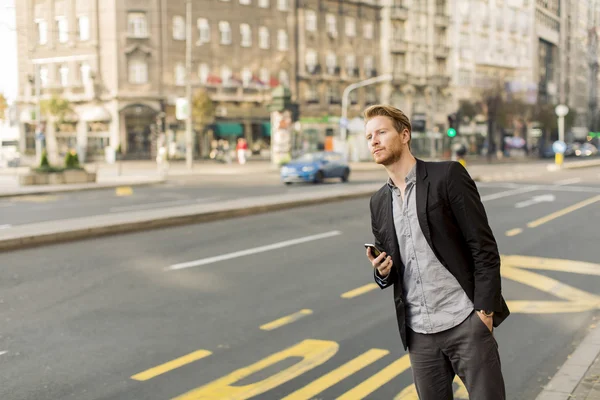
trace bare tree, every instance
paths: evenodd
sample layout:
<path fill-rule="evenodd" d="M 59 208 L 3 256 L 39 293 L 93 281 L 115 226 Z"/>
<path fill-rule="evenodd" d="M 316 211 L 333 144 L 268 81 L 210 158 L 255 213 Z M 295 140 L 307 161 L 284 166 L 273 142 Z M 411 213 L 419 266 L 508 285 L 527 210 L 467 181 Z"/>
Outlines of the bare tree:
<path fill-rule="evenodd" d="M 197 132 L 199 132 L 199 148 L 201 156 L 207 156 L 209 146 L 205 145 L 205 131 L 206 126 L 213 122 L 215 113 L 215 106 L 207 92 L 203 89 L 199 89 L 195 91 L 192 101 L 192 118 L 194 123 L 194 127 Z"/>

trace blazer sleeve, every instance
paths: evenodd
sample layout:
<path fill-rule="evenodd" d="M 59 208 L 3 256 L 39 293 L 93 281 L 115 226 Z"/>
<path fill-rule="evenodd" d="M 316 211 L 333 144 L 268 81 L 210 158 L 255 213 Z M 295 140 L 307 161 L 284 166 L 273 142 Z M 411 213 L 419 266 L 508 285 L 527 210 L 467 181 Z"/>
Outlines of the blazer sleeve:
<path fill-rule="evenodd" d="M 374 212 L 373 198 L 371 200 L 370 204 L 371 224 L 372 232 L 374 236 L 374 243 L 377 248 L 383 250 L 389 255 L 389 252 L 385 248 L 381 240 L 380 241 L 379 226 L 384 222 L 378 220 Z M 394 265 L 391 269 L 389 274 L 385 278 L 378 275 L 377 270 L 373 268 L 374 279 L 377 285 L 382 289 L 386 288 L 393 285 L 397 280 L 396 266 Z"/>
<path fill-rule="evenodd" d="M 472 257 L 474 264 L 474 309 L 492 310 L 496 312 L 502 311 L 502 301 L 500 267 L 501 263 L 496 241 L 488 222 L 486 213 L 475 184 L 464 167 L 459 162 L 451 162 L 447 171 L 447 192 L 452 212 L 458 224 Z"/>

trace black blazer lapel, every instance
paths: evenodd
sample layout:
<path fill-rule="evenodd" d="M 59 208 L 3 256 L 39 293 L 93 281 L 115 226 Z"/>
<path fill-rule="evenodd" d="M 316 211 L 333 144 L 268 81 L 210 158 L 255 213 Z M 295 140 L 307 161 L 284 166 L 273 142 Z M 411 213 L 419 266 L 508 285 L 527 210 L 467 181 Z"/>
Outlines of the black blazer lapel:
<path fill-rule="evenodd" d="M 427 177 L 427 171 L 425 163 L 422 161 L 417 159 L 416 182 L 416 201 L 417 213 L 420 227 L 429 245 L 432 249 L 434 248 L 432 242 L 428 222 L 427 207 L 429 188 L 429 180 Z"/>

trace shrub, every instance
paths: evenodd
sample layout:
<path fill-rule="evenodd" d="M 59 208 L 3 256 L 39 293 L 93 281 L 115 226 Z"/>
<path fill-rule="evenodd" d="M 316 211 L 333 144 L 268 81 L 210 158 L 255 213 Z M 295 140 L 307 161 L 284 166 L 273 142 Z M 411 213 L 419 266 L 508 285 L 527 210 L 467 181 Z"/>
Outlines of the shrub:
<path fill-rule="evenodd" d="M 77 153 L 73 150 L 71 150 L 66 154 L 65 159 L 65 169 L 81 169 L 79 162 Z"/>

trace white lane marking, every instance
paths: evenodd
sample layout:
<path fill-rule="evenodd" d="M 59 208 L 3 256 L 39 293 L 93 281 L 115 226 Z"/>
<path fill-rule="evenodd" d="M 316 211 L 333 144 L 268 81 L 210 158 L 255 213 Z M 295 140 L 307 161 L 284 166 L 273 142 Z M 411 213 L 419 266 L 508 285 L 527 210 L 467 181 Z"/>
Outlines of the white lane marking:
<path fill-rule="evenodd" d="M 15 205 L 15 203 L 9 202 L 2 202 L 4 203 L 0 203 L 0 208 L 4 208 L 11 207 Z"/>
<path fill-rule="evenodd" d="M 538 186 L 526 186 L 528 187 L 523 187 L 512 190 L 505 191 L 484 196 L 480 197 L 482 201 L 486 201 L 493 200 L 505 197 L 514 196 L 512 195 L 520 194 L 533 191 L 538 190 Z"/>
<path fill-rule="evenodd" d="M 7 353 L 7 351 L 0 351 L 0 355 L 3 355 Z"/>
<path fill-rule="evenodd" d="M 343 232 L 337 230 L 320 234 L 279 242 L 272 244 L 221 255 L 183 263 L 175 264 L 165 268 L 166 271 L 177 270 L 199 266 L 245 256 L 250 255 L 299 244 L 326 238 L 339 235 Z"/>
<path fill-rule="evenodd" d="M 539 203 L 544 202 L 551 202 L 555 201 L 556 197 L 552 194 L 545 194 L 543 195 L 535 196 L 528 200 L 516 203 L 515 206 L 517 208 L 522 208 Z"/>
<path fill-rule="evenodd" d="M 207 198 L 199 198 L 195 199 L 179 200 L 163 202 L 159 202 L 142 204 L 127 206 L 111 207 L 109 212 L 125 212 L 129 211 L 144 210 L 165 207 L 183 205 L 189 205 L 201 202 L 204 202 L 218 199 L 218 197 L 211 197 Z"/>
<path fill-rule="evenodd" d="M 600 193 L 600 188 L 596 187 L 588 186 L 569 186 L 547 185 L 539 184 L 535 186 L 539 190 L 553 191 L 570 192 Z M 518 188 L 531 187 L 531 184 L 514 184 L 494 183 L 488 182 L 490 183 L 477 182 L 477 187 L 498 188 Z"/>
<path fill-rule="evenodd" d="M 569 178 L 571 179 L 566 179 L 558 181 L 555 184 L 558 186 L 567 185 L 581 182 L 582 180 L 582 178 Z"/>
<path fill-rule="evenodd" d="M 12 227 L 12 225 L 8 224 L 2 224 L 4 225 L 0 225 L 0 229 L 7 229 Z"/>

